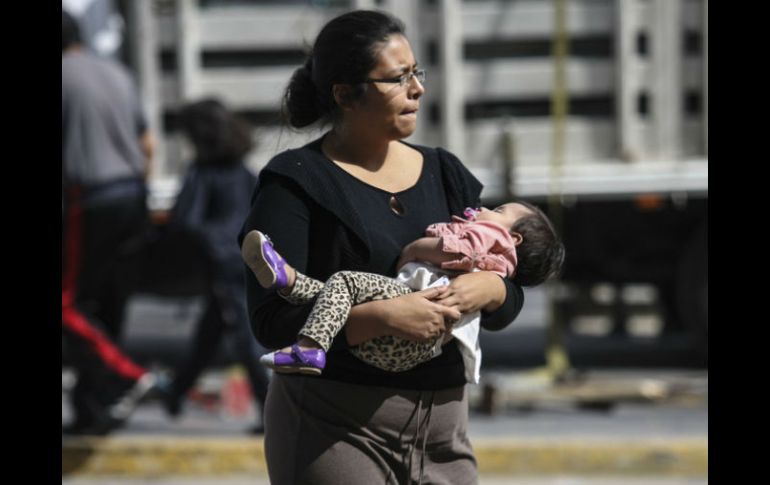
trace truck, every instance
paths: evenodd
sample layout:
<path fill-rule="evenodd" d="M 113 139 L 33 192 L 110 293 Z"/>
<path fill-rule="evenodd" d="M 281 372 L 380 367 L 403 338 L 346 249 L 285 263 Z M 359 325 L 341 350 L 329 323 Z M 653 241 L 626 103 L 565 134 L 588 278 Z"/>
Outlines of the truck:
<path fill-rule="evenodd" d="M 257 172 L 276 153 L 319 137 L 320 129 L 298 134 L 280 124 L 280 100 L 291 74 L 302 62 L 321 26 L 335 15 L 354 8 L 378 8 L 402 18 L 415 55 L 427 72 L 420 124 L 409 142 L 444 147 L 456 154 L 484 184 L 483 203 L 492 205 L 518 197 L 542 206 L 556 222 L 568 251 L 564 271 L 551 293 L 560 326 L 596 336 L 685 334 L 702 363 L 708 362 L 708 0 L 356 0 L 346 1 L 144 0 L 123 3 L 131 62 L 141 86 L 151 128 L 159 135 L 159 155 L 151 182 L 150 208 L 161 211 L 171 206 L 189 156 L 175 126 L 175 109 L 183 102 L 205 96 L 216 96 L 253 124 L 257 146 L 247 162 Z"/>

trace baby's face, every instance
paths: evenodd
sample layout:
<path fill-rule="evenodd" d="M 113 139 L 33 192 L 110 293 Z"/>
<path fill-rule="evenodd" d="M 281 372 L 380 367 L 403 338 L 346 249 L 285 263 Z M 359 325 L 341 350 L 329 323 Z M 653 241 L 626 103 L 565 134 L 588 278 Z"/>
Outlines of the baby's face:
<path fill-rule="evenodd" d="M 531 210 L 522 204 L 516 203 L 507 203 L 490 210 L 482 207 L 479 213 L 476 217 L 475 221 L 490 221 L 498 223 L 510 231 L 515 223 L 521 218 L 534 214 Z"/>

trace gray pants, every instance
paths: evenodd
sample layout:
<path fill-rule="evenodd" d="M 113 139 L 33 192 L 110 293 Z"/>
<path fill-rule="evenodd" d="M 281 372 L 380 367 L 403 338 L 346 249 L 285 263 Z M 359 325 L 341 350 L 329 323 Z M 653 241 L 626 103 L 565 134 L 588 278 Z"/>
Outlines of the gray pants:
<path fill-rule="evenodd" d="M 283 298 L 294 304 L 306 304 L 317 296 L 318 298 L 304 326 L 298 334 L 310 338 L 319 343 L 324 350 L 328 350 L 333 339 L 346 323 L 351 307 L 366 302 L 387 299 L 411 293 L 411 288 L 395 279 L 372 273 L 345 271 L 341 271 L 334 274 L 324 283 L 297 272 L 295 284 L 290 294 Z M 393 336 L 384 336 L 369 340 L 350 349 L 352 353 L 365 362 L 381 369 L 394 372 L 405 371 L 434 357 L 434 347 L 440 336 L 427 343 L 414 342 Z"/>
<path fill-rule="evenodd" d="M 464 386 L 436 391 L 417 391 L 358 385 L 303 376 L 276 374 L 271 378 L 265 410 L 265 454 L 271 483 L 275 485 L 352 485 L 365 484 L 410 485 L 419 483 L 437 485 L 477 485 L 477 465 L 467 433 L 468 404 Z"/>

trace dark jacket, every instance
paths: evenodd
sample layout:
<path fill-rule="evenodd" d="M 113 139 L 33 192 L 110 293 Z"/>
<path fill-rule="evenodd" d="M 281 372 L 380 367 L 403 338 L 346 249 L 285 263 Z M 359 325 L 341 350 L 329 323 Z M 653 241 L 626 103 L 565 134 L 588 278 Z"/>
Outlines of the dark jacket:
<path fill-rule="evenodd" d="M 229 166 L 192 165 L 186 175 L 172 214 L 171 224 L 173 228 L 185 230 L 194 234 L 201 239 L 214 267 L 225 265 L 236 266 L 240 272 L 241 261 L 240 250 L 235 240 L 240 228 L 250 209 L 250 197 L 256 183 L 256 176 L 241 164 Z"/>

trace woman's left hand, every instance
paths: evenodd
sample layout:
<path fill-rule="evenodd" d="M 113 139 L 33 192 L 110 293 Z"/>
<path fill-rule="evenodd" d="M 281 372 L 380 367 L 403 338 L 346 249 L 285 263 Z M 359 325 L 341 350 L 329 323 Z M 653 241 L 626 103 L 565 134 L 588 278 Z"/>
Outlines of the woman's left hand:
<path fill-rule="evenodd" d="M 471 273 L 464 273 L 452 279 L 445 293 L 436 302 L 444 305 L 454 307 L 463 314 L 480 310 L 490 312 L 496 310 L 504 303 L 506 296 L 506 288 L 504 282 L 497 274 L 486 271 L 480 271 Z"/>

